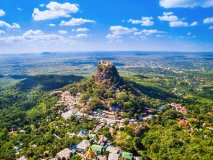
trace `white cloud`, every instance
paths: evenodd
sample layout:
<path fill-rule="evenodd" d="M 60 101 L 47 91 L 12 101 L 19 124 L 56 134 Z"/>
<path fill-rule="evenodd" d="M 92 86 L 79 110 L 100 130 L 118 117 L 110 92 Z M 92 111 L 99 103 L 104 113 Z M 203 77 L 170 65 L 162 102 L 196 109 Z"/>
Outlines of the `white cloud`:
<path fill-rule="evenodd" d="M 88 32 L 90 30 L 86 28 L 78 28 L 77 27 L 76 32 Z"/>
<path fill-rule="evenodd" d="M 113 34 L 109 34 L 105 37 L 111 39 L 118 39 L 122 37 L 123 36 Z"/>
<path fill-rule="evenodd" d="M 14 23 L 11 25 L 4 21 L 0 21 L 0 27 L 4 27 L 2 26 L 9 28 L 20 28 L 20 25 L 16 23 Z"/>
<path fill-rule="evenodd" d="M 0 30 L 0 35 L 3 34 L 4 34 L 6 33 L 2 30 Z"/>
<path fill-rule="evenodd" d="M 178 19 L 178 17 L 174 15 L 173 16 L 173 12 L 163 12 L 163 16 L 158 16 L 158 17 L 160 21 L 169 21 L 170 22 L 179 20 Z"/>
<path fill-rule="evenodd" d="M 191 23 L 190 26 L 197 26 L 198 24 L 198 22 L 194 21 L 196 22 Z"/>
<path fill-rule="evenodd" d="M 211 0 L 160 0 L 160 6 L 164 7 L 165 8 L 190 8 L 199 7 L 197 6 L 202 7 L 212 7 L 213 5 L 213 1 Z"/>
<path fill-rule="evenodd" d="M 137 20 L 129 19 L 128 22 L 131 22 L 133 24 L 138 24 L 142 23 L 142 20 Z"/>
<path fill-rule="evenodd" d="M 78 34 L 77 33 L 76 38 L 88 37 L 88 35 L 86 34 Z"/>
<path fill-rule="evenodd" d="M 188 25 L 188 23 L 187 22 L 179 21 L 173 21 L 175 22 L 171 22 L 169 23 L 170 27 L 187 27 Z"/>
<path fill-rule="evenodd" d="M 113 34 L 108 34 L 106 38 L 113 39 L 118 39 L 122 38 L 122 35 L 127 35 L 129 34 L 134 35 L 130 37 L 135 38 L 133 37 L 138 36 L 143 39 L 147 39 L 146 36 L 149 36 L 155 34 L 160 34 L 158 35 L 165 33 L 164 31 L 160 31 L 155 29 L 152 29 L 148 30 L 144 29 L 140 31 L 139 32 L 137 28 L 130 28 L 119 26 L 111 26 L 110 29 L 112 33 Z"/>
<path fill-rule="evenodd" d="M 60 30 L 58 31 L 59 33 L 64 35 L 68 33 L 68 32 L 64 30 Z"/>
<path fill-rule="evenodd" d="M 21 11 L 22 9 L 21 8 L 17 8 L 17 10 Z"/>
<path fill-rule="evenodd" d="M 36 31 L 32 30 L 30 30 L 26 31 L 23 35 L 23 37 L 28 38 L 33 37 L 31 36 L 42 35 L 45 34 L 40 30 L 34 30 Z"/>
<path fill-rule="evenodd" d="M 210 26 L 209 29 L 213 29 L 213 26 Z"/>
<path fill-rule="evenodd" d="M 203 20 L 203 23 L 206 24 L 213 23 L 213 17 L 209 17 L 211 18 L 207 18 Z"/>
<path fill-rule="evenodd" d="M 24 31 L 23 35 L 19 36 L 14 36 L 4 37 L 0 38 L 0 43 L 13 44 L 18 44 L 16 43 L 25 44 L 27 42 L 37 43 L 48 42 L 56 40 L 64 40 L 64 38 L 65 37 L 54 34 L 46 34 L 44 33 L 40 30 L 29 30 L 25 32 Z"/>
<path fill-rule="evenodd" d="M 0 17 L 5 15 L 5 13 L 1 8 L 0 11 Z"/>
<path fill-rule="evenodd" d="M 16 23 L 13 23 L 11 26 L 11 28 L 20 28 L 20 25 Z"/>
<path fill-rule="evenodd" d="M 76 48 L 81 49 L 85 49 L 87 42 L 84 41 L 84 39 L 72 39 L 67 36 L 61 35 L 58 33 L 45 33 L 40 30 L 30 30 L 25 32 L 20 35 L 14 36 L 0 36 L 0 44 L 1 48 L 0 52 L 2 53 L 7 52 L 19 53 L 30 52 L 34 52 L 53 51 L 70 51 L 70 49 L 74 49 L 75 50 Z"/>
<path fill-rule="evenodd" d="M 176 16 L 172 13 L 174 12 L 163 12 L 163 16 L 158 16 L 158 19 L 161 21 L 168 21 L 171 28 L 172 27 L 182 27 L 195 26 L 199 24 L 196 22 L 196 21 L 192 23 L 189 25 L 188 22 L 184 22 L 182 21 L 186 19 L 184 18 L 181 19 L 181 20 Z"/>
<path fill-rule="evenodd" d="M 142 25 L 143 26 L 153 26 L 154 22 L 150 20 L 154 19 L 151 17 L 142 17 L 142 22 L 143 20 Z"/>
<path fill-rule="evenodd" d="M 140 35 L 144 32 L 139 31 L 141 32 L 134 32 L 134 35 Z"/>
<path fill-rule="evenodd" d="M 105 37 L 107 38 L 111 38 L 109 39 L 114 38 L 121 38 L 122 36 L 123 35 L 130 34 L 137 31 L 139 29 L 135 28 L 129 28 L 121 26 L 112 26 L 111 25 L 110 30 L 112 33 L 113 34 L 109 34 Z"/>
<path fill-rule="evenodd" d="M 141 24 L 143 26 L 153 26 L 154 22 L 150 20 L 154 19 L 152 18 L 154 17 L 142 17 L 142 19 L 140 20 L 129 19 L 128 22 L 131 22 L 133 24 Z"/>
<path fill-rule="evenodd" d="M 144 30 L 137 32 L 132 33 L 136 36 L 139 35 L 143 36 L 141 35 L 149 36 L 154 34 L 158 34 L 159 35 L 165 33 L 164 31 L 159 31 L 155 29 L 151 29 L 149 30 L 144 29 Z M 158 37 L 159 37 L 159 36 L 158 35 Z"/>
<path fill-rule="evenodd" d="M 51 23 L 51 24 L 48 25 L 51 26 L 53 27 L 57 25 Z"/>
<path fill-rule="evenodd" d="M 0 43 L 7 44 L 17 44 L 17 42 L 20 42 L 24 40 L 24 37 L 20 36 L 12 36 L 8 37 L 3 37 L 1 38 L 0 36 Z"/>
<path fill-rule="evenodd" d="M 61 21 L 60 25 L 63 26 L 76 26 L 81 25 L 87 23 L 95 23 L 95 21 L 93 20 L 84 19 L 80 18 L 72 18 L 71 20 L 66 22 L 67 21 Z"/>
<path fill-rule="evenodd" d="M 146 34 L 144 35 L 148 35 L 157 34 L 164 33 L 166 32 L 155 30 L 157 29 L 153 30 L 144 30 L 146 29 L 142 30 L 142 33 Z"/>
<path fill-rule="evenodd" d="M 45 6 L 45 4 L 41 4 L 38 6 L 43 7 Z"/>
<path fill-rule="evenodd" d="M 157 34 L 156 37 L 160 38 L 165 37 L 165 35 Z"/>
<path fill-rule="evenodd" d="M 179 36 L 178 39 L 187 39 L 185 38 L 192 39 L 197 38 L 197 36 L 195 35 L 191 35 L 190 31 L 187 35 L 188 36 Z"/>
<path fill-rule="evenodd" d="M 110 39 L 107 43 L 111 44 L 117 42 L 115 43 L 119 43 L 123 41 L 120 39 L 112 39 L 114 38 Z"/>
<path fill-rule="evenodd" d="M 37 8 L 34 8 L 34 13 L 33 11 L 32 18 L 33 16 L 34 20 L 40 21 L 38 20 L 44 20 L 53 19 L 61 17 L 70 17 L 71 12 L 72 13 L 76 13 L 78 10 L 78 5 L 76 4 L 71 4 L 67 2 L 62 4 L 60 3 L 55 2 L 51 2 L 45 7 L 49 10 L 41 11 Z"/>
<path fill-rule="evenodd" d="M 163 12 L 163 15 L 166 16 L 173 15 L 173 12 Z"/>
<path fill-rule="evenodd" d="M 84 38 L 88 37 L 88 34 L 78 34 L 74 36 L 70 36 L 68 37 L 72 39 L 75 38 Z"/>
<path fill-rule="evenodd" d="M 146 40 L 148 38 L 145 36 L 140 36 L 141 39 Z"/>

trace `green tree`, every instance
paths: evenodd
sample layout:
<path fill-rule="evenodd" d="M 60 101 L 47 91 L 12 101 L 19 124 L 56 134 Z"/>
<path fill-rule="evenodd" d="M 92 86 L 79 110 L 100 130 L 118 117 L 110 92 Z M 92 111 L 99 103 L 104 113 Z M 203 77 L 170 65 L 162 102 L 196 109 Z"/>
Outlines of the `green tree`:
<path fill-rule="evenodd" d="M 72 157 L 71 160 L 81 160 L 82 158 L 80 156 L 76 155 Z"/>
<path fill-rule="evenodd" d="M 129 99 L 127 94 L 124 92 L 118 92 L 116 95 L 116 97 L 117 99 L 125 102 L 126 101 Z"/>

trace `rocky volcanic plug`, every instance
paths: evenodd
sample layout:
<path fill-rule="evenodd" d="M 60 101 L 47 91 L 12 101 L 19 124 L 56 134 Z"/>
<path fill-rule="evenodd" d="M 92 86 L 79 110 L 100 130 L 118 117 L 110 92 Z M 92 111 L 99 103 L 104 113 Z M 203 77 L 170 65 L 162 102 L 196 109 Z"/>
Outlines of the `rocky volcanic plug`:
<path fill-rule="evenodd" d="M 96 82 L 98 83 L 110 85 L 114 86 L 118 85 L 120 81 L 120 77 L 118 72 L 116 68 L 113 63 L 103 60 L 101 60 L 98 65 L 96 73 Z"/>

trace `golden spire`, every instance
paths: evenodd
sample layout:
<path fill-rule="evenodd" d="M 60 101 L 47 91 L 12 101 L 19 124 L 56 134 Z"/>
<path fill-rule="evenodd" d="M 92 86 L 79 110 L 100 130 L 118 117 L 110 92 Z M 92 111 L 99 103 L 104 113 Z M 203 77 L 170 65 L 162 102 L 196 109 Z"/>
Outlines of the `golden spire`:
<path fill-rule="evenodd" d="M 91 146 L 85 154 L 85 158 L 84 159 L 88 160 L 92 160 L 96 158 L 96 155 L 91 148 Z"/>

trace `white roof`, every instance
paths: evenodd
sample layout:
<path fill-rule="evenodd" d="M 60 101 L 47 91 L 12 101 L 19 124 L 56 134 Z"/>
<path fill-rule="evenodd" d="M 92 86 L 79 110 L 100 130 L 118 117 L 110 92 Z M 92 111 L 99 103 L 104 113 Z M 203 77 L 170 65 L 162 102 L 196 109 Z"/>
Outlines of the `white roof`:
<path fill-rule="evenodd" d="M 73 113 L 70 109 L 69 111 L 62 113 L 62 116 L 65 120 L 70 118 L 73 114 Z"/>
<path fill-rule="evenodd" d="M 19 160 L 28 160 L 24 157 L 26 156 L 23 156 L 18 159 Z"/>
<path fill-rule="evenodd" d="M 119 154 L 114 153 L 110 153 L 108 157 L 108 160 L 118 160 L 119 156 Z"/>
<path fill-rule="evenodd" d="M 106 151 L 109 151 L 111 153 L 115 153 L 115 154 L 120 150 L 118 148 L 109 146 L 106 148 Z"/>
<path fill-rule="evenodd" d="M 76 146 L 78 147 L 76 148 L 86 150 L 88 146 L 89 148 L 90 144 L 89 140 L 84 140 Z"/>
<path fill-rule="evenodd" d="M 66 158 L 70 156 L 71 152 L 71 150 L 67 148 L 65 148 L 65 149 L 61 151 L 58 153 L 57 152 L 57 156 L 61 157 L 59 158 L 65 157 Z"/>

